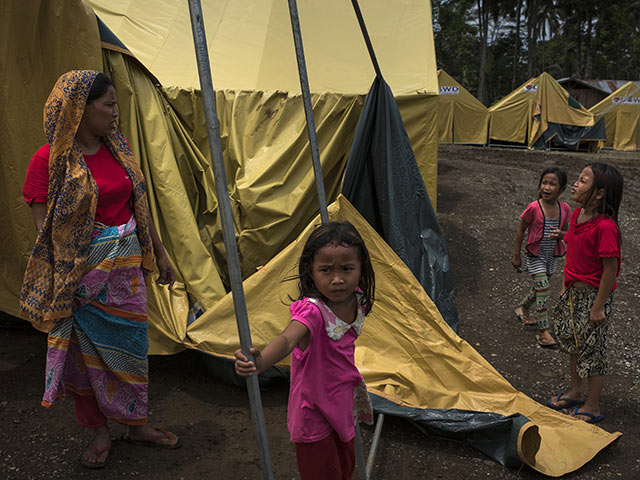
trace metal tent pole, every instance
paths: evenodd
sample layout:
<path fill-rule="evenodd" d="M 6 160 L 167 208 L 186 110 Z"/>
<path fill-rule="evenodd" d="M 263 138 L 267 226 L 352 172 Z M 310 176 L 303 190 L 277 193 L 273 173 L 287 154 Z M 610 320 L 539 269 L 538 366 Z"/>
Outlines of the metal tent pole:
<path fill-rule="evenodd" d="M 368 33 L 359 5 L 357 0 L 352 0 L 352 3 L 361 31 L 368 50 L 376 75 L 382 78 L 382 74 Z"/>
<path fill-rule="evenodd" d="M 292 30 L 294 41 L 303 102 L 311 151 L 315 182 L 318 198 L 321 219 L 324 224 L 329 222 L 326 196 L 324 186 L 320 161 L 315 124 L 313 114 L 305 59 L 301 36 L 299 20 L 296 0 L 288 0 Z"/>
<path fill-rule="evenodd" d="M 374 434 L 370 448 L 366 468 L 366 478 L 369 479 L 372 473 L 377 449 L 382 429 L 384 419 L 385 415 L 379 412 L 378 416 L 375 429 Z"/>
<path fill-rule="evenodd" d="M 354 444 L 355 450 L 356 462 L 359 480 L 368 480 L 368 476 L 367 476 L 365 459 L 364 448 L 361 435 L 360 427 L 358 423 L 356 423 L 355 428 L 355 439 Z"/>
<path fill-rule="evenodd" d="M 223 158 L 221 141 L 204 26 L 200 0 L 188 0 L 197 61 L 207 127 L 209 145 L 213 160 L 212 165 L 214 174 L 217 197 L 219 204 L 224 243 L 239 337 L 242 350 L 253 362 L 253 358 L 249 353 L 252 343 L 246 307 L 241 273 Z M 273 476 L 258 380 L 256 373 L 246 379 L 254 427 L 257 439 L 263 480 L 273 480 Z"/>
<path fill-rule="evenodd" d="M 367 480 L 370 478 L 373 468 L 377 448 L 381 434 L 384 418 L 384 414 L 379 414 L 368 458 L 365 470 L 364 463 L 360 463 L 360 458 L 358 458 L 358 463 L 364 466 L 359 470 L 361 479 Z M 368 33 L 364 19 L 357 0 L 352 0 L 352 4 L 372 63 L 377 76 L 382 79 L 382 75 L 371 40 Z M 359 438 L 359 427 L 357 431 Z"/>
<path fill-rule="evenodd" d="M 324 224 L 329 222 L 326 197 L 323 180 L 318 148 L 314 117 L 311 103 L 310 92 L 303 46 L 296 0 L 288 0 L 289 9 L 299 74 L 301 89 L 311 150 L 315 181 L 318 198 L 321 219 Z M 356 436 L 355 443 L 355 450 L 359 475 L 361 480 L 366 480 L 365 462 L 364 451 L 361 438 L 359 425 L 356 424 L 355 429 Z"/>

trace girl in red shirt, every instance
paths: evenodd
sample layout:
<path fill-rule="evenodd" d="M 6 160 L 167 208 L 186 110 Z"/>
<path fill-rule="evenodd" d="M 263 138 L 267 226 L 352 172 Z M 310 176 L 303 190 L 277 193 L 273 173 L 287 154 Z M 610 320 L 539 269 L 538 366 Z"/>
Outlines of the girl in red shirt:
<path fill-rule="evenodd" d="M 613 301 L 613 292 L 616 288 L 616 279 L 620 271 L 621 236 L 618 224 L 618 213 L 623 191 L 623 180 L 619 171 L 613 166 L 594 162 L 583 170 L 571 191 L 571 198 L 582 205 L 573 212 L 569 230 L 564 238 L 567 245 L 567 253 L 562 295 L 555 310 L 556 335 L 562 349 L 570 354 L 570 370 L 571 388 L 565 393 L 561 393 L 547 401 L 548 406 L 556 410 L 574 408 L 572 416 L 590 423 L 597 423 L 605 418 L 600 411 L 599 401 L 604 382 L 604 376 L 608 374 L 608 364 L 606 356 L 607 338 Z M 587 377 L 588 392 L 586 400 L 582 400 L 582 382 Z"/>

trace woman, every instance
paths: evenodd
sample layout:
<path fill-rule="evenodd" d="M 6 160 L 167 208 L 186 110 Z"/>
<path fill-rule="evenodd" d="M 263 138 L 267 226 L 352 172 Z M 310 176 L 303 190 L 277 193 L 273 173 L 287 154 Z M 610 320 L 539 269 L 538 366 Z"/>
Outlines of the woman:
<path fill-rule="evenodd" d="M 176 435 L 150 427 L 147 423 L 148 353 L 145 277 L 153 270 L 154 253 L 159 273 L 157 283 L 172 286 L 175 275 L 149 214 L 144 179 L 126 140 L 116 127 L 117 101 L 113 84 L 107 76 L 95 71 L 70 71 L 59 78 L 44 107 L 44 126 L 48 144 L 39 149 L 31 160 L 23 189 L 24 198 L 31 207 L 38 235 L 24 278 L 21 299 L 21 313 L 38 329 L 49 332 L 46 368 L 46 387 L 42 404 L 49 408 L 58 397 L 71 393 L 74 398 L 77 423 L 94 430 L 95 436 L 80 459 L 87 468 L 103 468 L 108 461 L 111 439 L 107 418 L 129 426 L 124 441 L 166 448 L 178 448 L 182 442 Z"/>

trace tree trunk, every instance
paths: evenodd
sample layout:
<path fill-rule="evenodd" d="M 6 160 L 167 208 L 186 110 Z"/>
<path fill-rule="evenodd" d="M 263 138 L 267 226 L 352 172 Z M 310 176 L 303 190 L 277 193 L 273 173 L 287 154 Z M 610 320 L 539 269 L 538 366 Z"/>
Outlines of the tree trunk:
<path fill-rule="evenodd" d="M 520 36 L 521 14 L 521 9 L 523 0 L 518 0 L 516 15 L 515 41 L 514 44 L 513 69 L 512 75 L 511 90 L 515 89 L 516 84 L 517 70 L 520 48 Z"/>
<path fill-rule="evenodd" d="M 537 6 L 535 0 L 527 0 L 527 9 L 528 13 L 527 20 L 527 41 L 528 55 L 527 70 L 529 78 L 534 77 L 537 70 L 537 61 L 536 57 L 537 43 Z"/>
<path fill-rule="evenodd" d="M 584 70 L 585 79 L 590 79 L 592 75 L 592 61 L 591 42 L 593 23 L 593 15 L 590 10 L 588 13 L 588 19 L 586 36 L 585 57 L 585 72 Z"/>
<path fill-rule="evenodd" d="M 481 45 L 479 74 L 479 79 L 477 97 L 482 103 L 486 105 L 486 59 L 487 55 L 488 15 L 485 3 L 486 0 L 477 0 L 478 10 L 478 21 L 480 41 Z"/>
<path fill-rule="evenodd" d="M 582 27 L 583 23 L 583 19 L 580 10 L 576 11 L 577 23 L 576 33 L 577 37 L 577 63 L 576 67 L 577 71 L 577 78 L 583 78 L 584 70 L 582 42 L 583 38 L 583 29 Z"/>

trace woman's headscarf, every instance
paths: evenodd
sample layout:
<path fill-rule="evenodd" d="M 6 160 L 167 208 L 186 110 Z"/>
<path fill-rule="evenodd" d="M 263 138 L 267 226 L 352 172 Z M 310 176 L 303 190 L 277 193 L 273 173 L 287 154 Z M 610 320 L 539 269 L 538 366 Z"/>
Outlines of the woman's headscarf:
<path fill-rule="evenodd" d="M 76 132 L 83 116 L 89 91 L 99 71 L 74 70 L 64 74 L 57 81 L 45 105 L 44 112 L 44 128 L 50 147 L 47 211 L 42 228 L 37 237 L 35 245 L 24 276 L 20 306 L 22 316 L 33 323 L 39 330 L 48 331 L 53 327 L 56 320 L 68 317 L 72 314 L 72 303 L 80 280 L 85 273 L 91 239 L 98 196 L 98 188 L 88 168 L 81 150 L 75 139 Z M 146 188 L 142 174 L 126 140 L 118 129 L 102 140 L 126 171 L 132 181 L 134 213 L 143 257 L 142 268 L 147 273 L 153 269 L 153 256 L 149 227 L 150 217 L 146 199 Z"/>

